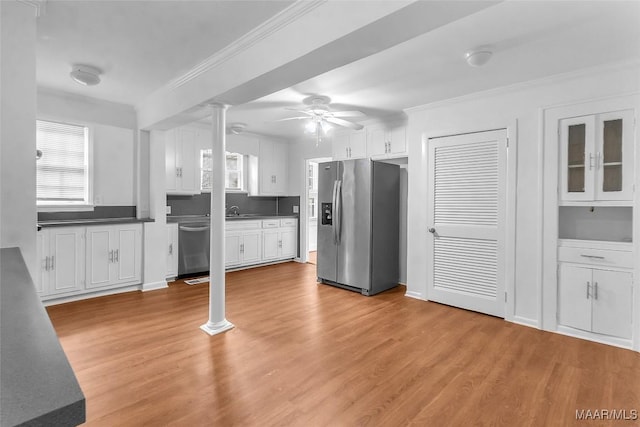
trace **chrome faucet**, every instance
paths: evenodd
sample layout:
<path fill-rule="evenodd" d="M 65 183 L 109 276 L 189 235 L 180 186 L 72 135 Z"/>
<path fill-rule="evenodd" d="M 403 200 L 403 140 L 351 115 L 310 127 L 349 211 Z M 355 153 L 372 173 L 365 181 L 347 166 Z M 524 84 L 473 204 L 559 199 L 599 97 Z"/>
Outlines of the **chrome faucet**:
<path fill-rule="evenodd" d="M 229 207 L 226 211 L 226 214 L 229 215 L 233 215 L 238 216 L 239 214 L 239 207 L 234 205 L 234 206 Z"/>

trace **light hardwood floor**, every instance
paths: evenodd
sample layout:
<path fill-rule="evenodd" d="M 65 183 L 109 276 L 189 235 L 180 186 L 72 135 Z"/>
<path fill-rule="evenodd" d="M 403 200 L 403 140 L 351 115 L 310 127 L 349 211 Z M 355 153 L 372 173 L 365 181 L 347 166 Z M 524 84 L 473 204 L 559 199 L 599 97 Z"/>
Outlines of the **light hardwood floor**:
<path fill-rule="evenodd" d="M 634 352 L 528 328 L 488 316 L 404 297 L 402 287 L 371 297 L 315 283 L 315 265 L 287 263 L 227 274 L 227 317 L 237 328 L 212 338 L 197 328 L 207 320 L 208 284 L 189 286 L 177 281 L 166 290 L 122 294 L 48 307 L 50 316 L 87 399 L 87 426 L 262 426 L 281 425 L 304 426 L 466 426 L 473 425 L 502 426 L 637 425 L 640 421 L 575 421 L 577 409 L 640 409 L 640 354 Z"/>

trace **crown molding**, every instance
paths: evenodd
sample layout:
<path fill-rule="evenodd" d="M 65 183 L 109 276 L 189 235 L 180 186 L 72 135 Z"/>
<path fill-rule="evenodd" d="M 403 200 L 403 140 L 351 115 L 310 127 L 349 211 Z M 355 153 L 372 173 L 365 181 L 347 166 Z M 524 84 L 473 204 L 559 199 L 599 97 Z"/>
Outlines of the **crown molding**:
<path fill-rule="evenodd" d="M 458 104 L 464 102 L 472 101 L 488 97 L 511 93 L 528 89 L 532 89 L 582 77 L 586 77 L 603 73 L 608 72 L 622 71 L 626 69 L 640 68 L 640 59 L 632 58 L 634 59 L 625 60 L 583 68 L 575 70 L 534 79 L 462 95 L 412 107 L 406 108 L 403 111 L 409 116 L 413 114 L 437 108 L 446 107 Z"/>
<path fill-rule="evenodd" d="M 282 11 L 214 54 L 209 57 L 178 78 L 172 80 L 164 87 L 172 91 L 214 68 L 225 62 L 281 29 L 325 3 L 328 0 L 304 0 L 302 1 L 297 1 Z"/>
<path fill-rule="evenodd" d="M 47 0 L 18 0 L 18 2 L 35 8 L 35 15 L 37 19 L 45 14 L 46 4 Z"/>

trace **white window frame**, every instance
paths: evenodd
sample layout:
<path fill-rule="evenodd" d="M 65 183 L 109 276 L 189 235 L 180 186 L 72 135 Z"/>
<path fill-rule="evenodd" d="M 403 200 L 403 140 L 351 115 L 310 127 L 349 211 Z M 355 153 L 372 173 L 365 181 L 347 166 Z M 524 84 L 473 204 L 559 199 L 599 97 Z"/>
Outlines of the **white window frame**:
<path fill-rule="evenodd" d="M 93 202 L 94 169 L 93 152 L 93 147 L 95 128 L 93 124 L 74 121 L 47 116 L 38 116 L 36 121 L 44 121 L 70 125 L 83 127 L 87 128 L 87 138 L 85 148 L 85 161 L 87 166 L 87 170 L 85 186 L 85 201 L 65 202 L 57 201 L 53 202 L 41 201 L 36 200 L 37 212 L 54 212 L 77 211 L 93 211 L 95 206 Z M 37 173 L 37 164 L 36 166 L 36 175 Z"/>
<path fill-rule="evenodd" d="M 247 186 L 248 186 L 247 177 L 247 168 L 248 164 L 247 160 L 247 156 L 237 152 L 232 152 L 226 151 L 224 155 L 234 154 L 241 157 L 241 173 L 241 188 L 231 188 L 227 187 L 229 171 L 225 169 L 225 192 L 236 193 L 248 193 Z M 211 188 L 204 187 L 202 178 L 203 172 L 207 171 L 211 172 L 213 170 L 204 168 L 204 157 L 205 153 L 213 151 L 210 149 L 201 149 L 200 152 L 200 191 L 206 193 L 211 192 Z"/>

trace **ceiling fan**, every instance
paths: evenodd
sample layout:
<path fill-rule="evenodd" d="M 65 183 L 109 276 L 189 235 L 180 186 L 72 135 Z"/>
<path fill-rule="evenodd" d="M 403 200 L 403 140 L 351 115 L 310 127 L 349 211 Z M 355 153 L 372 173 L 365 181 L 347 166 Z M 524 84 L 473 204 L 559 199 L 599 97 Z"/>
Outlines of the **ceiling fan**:
<path fill-rule="evenodd" d="M 342 117 L 363 117 L 366 115 L 359 111 L 333 111 L 330 107 L 331 99 L 327 96 L 313 95 L 304 99 L 303 102 L 307 107 L 303 109 L 286 108 L 289 110 L 296 111 L 304 115 L 276 120 L 277 121 L 300 120 L 309 120 L 305 127 L 306 131 L 310 133 L 315 133 L 317 142 L 320 142 L 322 135 L 326 134 L 334 124 L 335 125 L 355 130 L 363 129 L 363 125 L 346 120 Z"/>

